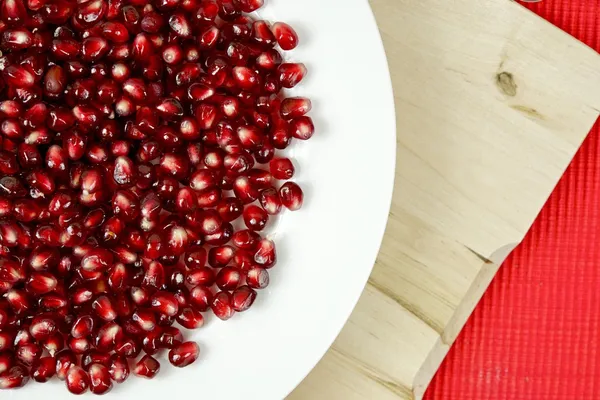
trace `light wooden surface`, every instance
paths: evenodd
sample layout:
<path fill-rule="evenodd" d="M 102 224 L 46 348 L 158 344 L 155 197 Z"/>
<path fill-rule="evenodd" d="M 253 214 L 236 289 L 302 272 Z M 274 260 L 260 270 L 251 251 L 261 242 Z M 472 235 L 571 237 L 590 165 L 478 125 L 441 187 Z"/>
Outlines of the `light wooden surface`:
<path fill-rule="evenodd" d="M 387 230 L 375 268 L 358 305 L 334 345 L 304 382 L 289 396 L 290 400 L 420 399 L 455 338 L 507 254 L 519 243 L 600 112 L 600 55 L 509 0 L 371 0 L 385 45 L 394 85 L 398 122 L 396 187 Z"/>

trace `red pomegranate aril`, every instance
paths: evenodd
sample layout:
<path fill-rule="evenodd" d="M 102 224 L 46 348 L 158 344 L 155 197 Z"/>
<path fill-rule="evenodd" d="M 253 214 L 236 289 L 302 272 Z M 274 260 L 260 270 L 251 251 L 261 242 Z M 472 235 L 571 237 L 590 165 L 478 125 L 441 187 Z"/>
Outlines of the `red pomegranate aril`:
<path fill-rule="evenodd" d="M 109 298 L 105 296 L 101 296 L 93 302 L 92 307 L 96 314 L 102 319 L 106 321 L 112 321 L 116 319 L 117 315 L 113 307 Z"/>
<path fill-rule="evenodd" d="M 99 363 L 95 363 L 90 365 L 88 370 L 90 382 L 90 389 L 92 393 L 99 395 L 106 393 L 112 389 L 112 385 L 111 376 L 108 367 Z"/>
<path fill-rule="evenodd" d="M 87 391 L 90 385 L 90 379 L 88 373 L 82 368 L 78 366 L 74 365 L 67 371 L 65 380 L 67 388 L 70 392 L 77 395 L 82 394 Z"/>
<path fill-rule="evenodd" d="M 129 377 L 130 371 L 128 363 L 126 359 L 122 356 L 115 354 L 111 355 L 111 360 L 109 368 L 109 372 L 111 379 L 117 383 L 121 383 L 125 381 Z"/>
<path fill-rule="evenodd" d="M 233 188 L 235 195 L 243 204 L 247 204 L 252 202 L 256 200 L 260 194 L 259 191 L 249 178 L 245 176 L 240 176 L 235 179 L 234 183 Z"/>
<path fill-rule="evenodd" d="M 235 246 L 241 249 L 247 250 L 251 250 L 255 248 L 257 243 L 261 239 L 260 235 L 253 230 L 247 229 L 243 230 L 239 230 L 235 232 L 232 238 L 232 241 Z M 257 207 L 255 206 L 247 206 L 250 207 Z"/>
<path fill-rule="evenodd" d="M 6 332 L 0 332 L 0 351 L 3 351 L 8 350 L 13 348 L 14 333 Z"/>
<path fill-rule="evenodd" d="M 134 370 L 134 374 L 147 379 L 151 379 L 159 372 L 160 368 L 160 363 L 156 359 L 149 355 L 145 355 L 135 366 Z"/>
<path fill-rule="evenodd" d="M 68 372 L 72 366 L 77 365 L 77 359 L 75 355 L 72 351 L 68 350 L 61 350 L 56 356 L 56 374 L 59 380 L 65 380 Z"/>
<path fill-rule="evenodd" d="M 195 309 L 199 311 L 206 311 L 209 307 L 213 299 L 213 295 L 210 289 L 202 286 L 197 286 L 190 290 L 189 297 L 189 301 L 191 306 Z"/>
<path fill-rule="evenodd" d="M 205 249 L 201 247 L 197 247 L 188 250 L 185 255 L 184 258 L 185 265 L 190 269 L 204 267 L 206 263 L 207 259 L 207 253 Z"/>
<path fill-rule="evenodd" d="M 278 214 L 281 210 L 282 204 L 279 195 L 278 191 L 274 188 L 271 187 L 266 189 L 261 192 L 259 197 L 259 201 L 264 210 L 270 215 L 274 215 Z"/>
<path fill-rule="evenodd" d="M 295 169 L 290 159 L 286 158 L 274 158 L 269 165 L 270 171 L 273 177 L 280 180 L 287 180 L 292 178 L 294 174 Z"/>
<path fill-rule="evenodd" d="M 35 343 L 31 343 L 18 346 L 15 350 L 15 358 L 22 363 L 29 367 L 36 361 L 41 357 L 43 351 L 39 345 Z"/>
<path fill-rule="evenodd" d="M 253 41 L 262 46 L 267 47 L 271 47 L 275 45 L 276 39 L 269 25 L 266 21 L 259 20 L 253 23 Z"/>
<path fill-rule="evenodd" d="M 301 117 L 310 111 L 312 107 L 310 100 L 306 98 L 302 97 L 294 97 L 292 98 L 287 98 L 282 101 L 280 113 L 283 118 L 288 120 L 296 118 Z"/>
<path fill-rule="evenodd" d="M 198 267 L 200 268 L 195 268 L 188 271 L 186 277 L 186 281 L 189 285 L 194 286 L 199 285 L 209 287 L 215 282 L 215 273 L 213 269 L 208 267 Z"/>
<path fill-rule="evenodd" d="M 232 290 L 236 288 L 240 284 L 242 276 L 239 270 L 233 267 L 226 267 L 221 269 L 217 275 L 216 280 L 216 285 L 222 290 Z"/>
<path fill-rule="evenodd" d="M 56 278 L 51 274 L 46 272 L 35 272 L 30 275 L 29 281 L 27 283 L 27 289 L 32 293 L 39 296 L 48 293 L 52 291 L 56 288 L 58 282 Z"/>
<path fill-rule="evenodd" d="M 89 336 L 92 332 L 94 327 L 94 321 L 92 317 L 88 315 L 84 315 L 77 318 L 74 323 L 71 329 L 71 336 L 75 338 L 80 338 Z"/>
<path fill-rule="evenodd" d="M 52 318 L 42 315 L 35 317 L 34 318 L 29 328 L 29 332 L 34 339 L 38 341 L 42 341 L 47 340 L 50 336 L 54 334 L 57 329 L 57 324 Z"/>
<path fill-rule="evenodd" d="M 178 191 L 175 201 L 175 206 L 177 211 L 181 213 L 187 213 L 194 210 L 197 205 L 197 197 L 195 192 L 191 189 L 187 187 L 183 187 Z"/>
<path fill-rule="evenodd" d="M 242 12 L 249 13 L 255 11 L 264 5 L 264 0 L 237 0 L 237 3 Z"/>
<path fill-rule="evenodd" d="M 263 268 L 259 267 L 253 267 L 246 272 L 246 284 L 250 287 L 254 289 L 263 289 L 267 287 L 269 283 L 269 275 L 267 270 Z"/>
<path fill-rule="evenodd" d="M 77 305 L 81 305 L 93 299 L 93 293 L 87 288 L 78 288 L 73 292 L 72 299 L 73 303 Z"/>
<path fill-rule="evenodd" d="M 295 31 L 288 24 L 281 22 L 276 22 L 271 28 L 272 31 L 279 45 L 282 49 L 287 51 L 292 50 L 297 47 L 298 41 L 298 37 Z"/>
<path fill-rule="evenodd" d="M 9 119 L 5 119 L 0 126 L 0 131 L 6 138 L 11 139 L 22 139 L 23 135 L 23 131 L 17 120 Z M 6 148 L 6 142 L 4 147 Z"/>
<path fill-rule="evenodd" d="M 101 327 L 98 331 L 96 335 L 94 343 L 98 351 L 108 352 L 112 350 L 115 344 L 122 338 L 123 332 L 123 328 L 115 322 L 108 322 Z"/>
<path fill-rule="evenodd" d="M 169 360 L 171 364 L 175 366 L 180 368 L 185 367 L 191 364 L 196 361 L 200 353 L 200 349 L 198 345 L 194 342 L 184 342 L 173 348 L 169 352 Z"/>
<path fill-rule="evenodd" d="M 105 38 L 115 43 L 121 43 L 126 42 L 129 38 L 129 33 L 126 26 L 123 24 L 118 22 L 114 22 L 106 22 L 102 24 L 102 33 Z"/>
<path fill-rule="evenodd" d="M 249 68 L 245 67 L 238 66 L 233 68 L 232 73 L 234 80 L 238 87 L 244 90 L 253 90 L 258 84 L 259 80 L 259 76 L 256 72 Z"/>
<path fill-rule="evenodd" d="M 180 345 L 184 341 L 181 331 L 177 328 L 170 326 L 163 328 L 159 341 L 161 348 L 166 348 L 171 349 L 176 346 Z"/>
<path fill-rule="evenodd" d="M 142 287 L 151 289 L 153 288 L 158 290 L 162 289 L 165 283 L 165 273 L 163 265 L 159 262 L 153 260 L 148 266 L 145 272 L 142 282 Z"/>
<path fill-rule="evenodd" d="M 253 289 L 248 286 L 241 286 L 233 291 L 232 296 L 232 308 L 237 312 L 241 312 L 245 311 L 252 306 L 256 298 L 257 294 Z"/>
<path fill-rule="evenodd" d="M 279 190 L 279 194 L 283 205 L 291 211 L 295 211 L 301 208 L 303 203 L 303 192 L 301 188 L 296 184 L 292 182 L 286 182 Z"/>
<path fill-rule="evenodd" d="M 88 338 L 83 337 L 81 338 L 69 338 L 67 343 L 70 350 L 72 351 L 76 354 L 82 354 L 86 351 L 90 349 L 91 344 Z"/>
<path fill-rule="evenodd" d="M 267 268 L 271 268 L 275 264 L 276 260 L 276 255 L 275 246 L 274 242 L 268 239 L 262 239 L 258 242 L 256 251 L 254 255 L 254 262 L 260 266 Z"/>
<path fill-rule="evenodd" d="M 210 305 L 213 312 L 218 318 L 225 321 L 231 318 L 235 312 L 232 306 L 232 299 L 231 294 L 225 291 L 221 291 L 215 295 Z"/>
<path fill-rule="evenodd" d="M 0 353 L 0 376 L 10 369 L 14 365 L 14 361 L 12 357 L 12 354 L 8 352 L 3 352 L 5 353 Z"/>
<path fill-rule="evenodd" d="M 183 108 L 181 104 L 177 99 L 171 98 L 165 98 L 156 105 L 156 109 L 160 116 L 168 120 L 173 120 L 183 116 Z"/>
<path fill-rule="evenodd" d="M 138 324 L 142 330 L 147 331 L 152 331 L 156 326 L 156 319 L 154 313 L 150 311 L 138 309 L 132 316 L 132 320 Z"/>
<path fill-rule="evenodd" d="M 96 350 L 87 350 L 81 357 L 81 367 L 85 370 L 89 372 L 90 366 L 94 364 L 100 364 L 106 366 L 110 365 L 110 356 L 108 353 L 100 352 Z"/>
<path fill-rule="evenodd" d="M 198 329 L 204 325 L 204 318 L 201 312 L 189 307 L 185 307 L 187 308 L 183 308 L 177 317 L 177 322 L 182 326 L 187 329 Z"/>
<path fill-rule="evenodd" d="M 34 41 L 34 36 L 30 31 L 26 29 L 19 28 L 17 29 L 13 29 L 5 30 L 2 35 L 1 46 L 3 48 L 10 51 L 20 50 L 24 50 L 32 46 Z"/>
<path fill-rule="evenodd" d="M 200 32 L 199 37 L 198 44 L 201 50 L 207 50 L 211 49 L 215 47 L 219 39 L 220 35 L 220 31 L 218 27 L 214 26 L 210 26 L 205 30 L 201 34 Z"/>
<path fill-rule="evenodd" d="M 230 222 L 236 219 L 242 215 L 243 210 L 243 206 L 242 202 L 238 199 L 233 197 L 228 197 L 220 200 L 216 207 L 216 209 L 222 219 L 226 222 Z"/>
<path fill-rule="evenodd" d="M 277 77 L 282 86 L 286 88 L 292 88 L 298 84 L 303 79 L 306 74 L 307 70 L 304 64 L 300 63 L 285 63 L 280 65 L 277 69 Z"/>
<path fill-rule="evenodd" d="M 245 208 L 243 214 L 244 222 L 248 228 L 257 231 L 263 230 L 266 225 L 268 220 L 268 214 L 261 208 L 255 205 L 250 205 Z"/>
<path fill-rule="evenodd" d="M 35 83 L 35 78 L 34 74 L 22 66 L 11 65 L 4 69 L 3 74 L 4 79 L 7 84 L 13 87 L 18 88 L 31 88 Z"/>
<path fill-rule="evenodd" d="M 22 387 L 27 383 L 29 379 L 29 375 L 26 369 L 22 366 L 14 366 L 4 373 L 0 374 L 0 389 L 12 389 Z"/>
<path fill-rule="evenodd" d="M 174 316 L 178 314 L 179 308 L 178 302 L 174 295 L 168 292 L 164 291 L 160 291 L 155 293 L 152 297 L 150 302 L 152 309 L 156 312 L 169 316 Z"/>
<path fill-rule="evenodd" d="M 311 118 L 306 116 L 301 116 L 290 121 L 289 127 L 290 131 L 295 138 L 302 140 L 306 140 L 310 139 L 313 135 L 315 130 L 313 122 Z"/>
<path fill-rule="evenodd" d="M 108 284 L 112 290 L 116 293 L 122 292 L 127 289 L 129 283 L 128 280 L 128 271 L 124 264 L 120 263 L 117 263 L 113 265 L 108 276 Z"/>

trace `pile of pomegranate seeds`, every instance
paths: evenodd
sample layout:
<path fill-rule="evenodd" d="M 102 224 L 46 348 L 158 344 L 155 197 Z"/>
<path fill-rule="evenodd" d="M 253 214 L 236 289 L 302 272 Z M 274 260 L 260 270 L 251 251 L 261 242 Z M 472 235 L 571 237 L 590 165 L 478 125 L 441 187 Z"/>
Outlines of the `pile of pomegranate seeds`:
<path fill-rule="evenodd" d="M 176 368 L 192 364 L 201 352 L 197 344 L 185 341 L 175 322 L 188 330 L 203 327 L 203 313 L 210 311 L 224 321 L 248 309 L 269 281 L 268 269 L 276 263 L 275 243 L 260 234 L 273 214 L 301 208 L 304 194 L 298 185 L 288 181 L 279 186 L 278 181 L 294 178 L 294 166 L 288 158 L 275 156 L 276 150 L 288 148 L 294 138 L 307 141 L 314 133 L 313 121 L 306 114 L 312 106 L 308 98 L 283 98 L 282 89 L 295 87 L 307 73 L 304 64 L 283 62 L 277 47 L 289 51 L 298 45 L 298 36 L 286 23 L 255 20 L 244 14 L 260 8 L 264 0 L 0 0 L 0 329 L 0 389 L 21 387 L 31 379 L 43 383 L 55 376 L 65 381 L 70 392 L 103 394 L 133 374 L 150 379 L 159 372 L 161 351 Z"/>

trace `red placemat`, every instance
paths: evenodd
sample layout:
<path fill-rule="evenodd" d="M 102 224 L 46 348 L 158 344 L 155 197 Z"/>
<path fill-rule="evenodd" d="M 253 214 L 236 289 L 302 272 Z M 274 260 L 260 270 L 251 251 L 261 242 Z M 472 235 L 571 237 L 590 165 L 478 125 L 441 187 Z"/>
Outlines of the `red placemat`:
<path fill-rule="evenodd" d="M 600 122 L 595 126 L 537 219 L 524 241 L 505 262 L 450 352 L 425 396 L 427 400 L 473 399 L 540 400 L 600 400 Z M 600 52 L 600 0 L 543 0 L 528 8 Z"/>

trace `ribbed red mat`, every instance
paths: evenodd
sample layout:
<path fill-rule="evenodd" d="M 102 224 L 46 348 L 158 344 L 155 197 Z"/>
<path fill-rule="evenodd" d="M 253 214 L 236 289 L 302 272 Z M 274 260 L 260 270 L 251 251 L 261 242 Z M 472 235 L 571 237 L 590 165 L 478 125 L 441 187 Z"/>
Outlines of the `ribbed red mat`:
<path fill-rule="evenodd" d="M 600 121 L 592 131 L 523 242 L 504 264 L 456 342 L 425 396 L 427 400 L 520 400 L 600 400 Z M 600 0 L 543 0 L 528 8 L 600 52 Z"/>

